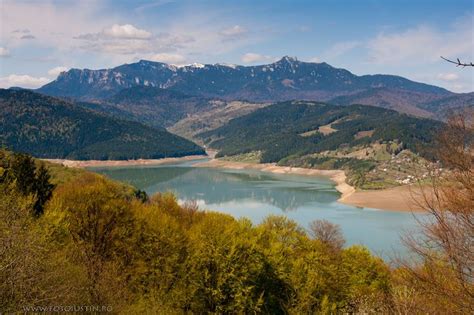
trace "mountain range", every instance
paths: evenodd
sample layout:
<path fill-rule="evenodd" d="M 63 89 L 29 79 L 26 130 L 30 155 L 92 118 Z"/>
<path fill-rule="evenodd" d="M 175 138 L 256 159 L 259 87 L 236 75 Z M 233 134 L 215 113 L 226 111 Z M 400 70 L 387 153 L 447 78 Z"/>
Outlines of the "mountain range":
<path fill-rule="evenodd" d="M 474 93 L 457 94 L 436 86 L 415 82 L 399 76 L 377 74 L 358 76 L 345 69 L 336 68 L 326 63 L 303 62 L 291 57 L 285 56 L 280 60 L 271 64 L 254 66 L 248 66 L 217 64 L 195 64 L 179 67 L 168 64 L 143 60 L 136 63 L 126 64 L 110 69 L 93 70 L 85 69 L 72 69 L 59 75 L 57 79 L 40 88 L 39 92 L 54 96 L 67 97 L 82 101 L 113 104 L 122 103 L 127 99 L 129 104 L 140 98 L 140 103 L 148 95 L 142 94 L 143 90 L 133 90 L 144 87 L 172 91 L 189 96 L 209 99 L 232 100 L 244 100 L 252 102 L 276 102 L 290 100 L 304 100 L 323 101 L 343 105 L 359 103 L 393 109 L 418 116 L 440 118 L 460 100 L 465 104 L 474 105 Z M 109 110 L 119 107 L 114 104 Z"/>

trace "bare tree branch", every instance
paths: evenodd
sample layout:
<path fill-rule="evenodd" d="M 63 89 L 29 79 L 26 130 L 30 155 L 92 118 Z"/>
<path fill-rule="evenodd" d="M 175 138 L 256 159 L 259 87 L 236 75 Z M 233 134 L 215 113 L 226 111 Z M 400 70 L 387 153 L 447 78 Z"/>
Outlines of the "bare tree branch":
<path fill-rule="evenodd" d="M 465 63 L 461 62 L 459 58 L 458 57 L 456 61 L 455 61 L 448 59 L 442 56 L 440 56 L 442 59 L 446 61 L 452 63 L 457 65 L 455 66 L 460 66 L 464 67 L 469 66 L 474 67 L 474 63 L 473 62 L 467 63 Z"/>
<path fill-rule="evenodd" d="M 420 201 L 430 217 L 417 220 L 421 228 L 421 234 L 409 234 L 403 237 L 404 242 L 415 256 L 409 257 L 400 263 L 401 278 L 406 282 L 400 282 L 412 289 L 417 293 L 418 304 L 414 306 L 419 308 L 418 313 L 470 313 L 474 306 L 474 113 L 467 110 L 451 116 L 444 129 L 438 133 L 436 156 L 440 164 L 434 165 L 428 169 L 431 181 L 427 184 L 422 177 L 418 178 L 422 196 Z"/>

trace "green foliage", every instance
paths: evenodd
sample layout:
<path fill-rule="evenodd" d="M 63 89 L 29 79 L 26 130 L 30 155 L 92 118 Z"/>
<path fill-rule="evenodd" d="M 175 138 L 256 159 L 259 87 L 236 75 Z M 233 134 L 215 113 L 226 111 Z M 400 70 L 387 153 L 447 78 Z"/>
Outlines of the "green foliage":
<path fill-rule="evenodd" d="M 55 303 L 112 305 L 117 312 L 132 313 L 146 312 L 157 313 L 269 313 L 273 314 L 332 313 L 347 309 L 358 298 L 386 294 L 388 275 L 385 265 L 362 249 L 332 247 L 317 239 L 310 239 L 296 223 L 284 217 L 271 216 L 255 227 L 247 219 L 237 220 L 225 214 L 199 211 L 195 204 L 179 205 L 172 193 L 160 194 L 147 198 L 140 192 L 91 173 L 83 172 L 71 180 L 60 184 L 54 191 L 52 199 L 47 202 L 44 215 L 37 221 L 26 214 L 33 209 L 34 198 L 30 195 L 24 197 L 14 184 L 1 183 L 0 187 L 7 187 L 10 192 L 2 196 L 3 204 L 8 205 L 15 201 L 25 205 L 15 218 L 28 225 L 24 237 L 31 238 L 27 253 L 36 253 L 32 257 L 43 262 L 15 265 L 16 275 L 27 276 L 41 274 L 40 281 L 32 282 L 28 289 L 38 293 L 28 295 L 16 286 L 1 286 L 2 311 L 18 311 L 22 303 L 37 305 L 41 297 L 53 295 Z M 15 233 L 17 224 L 4 224 L 2 230 L 0 240 L 8 241 L 7 236 L 24 236 Z M 0 208 L 2 217 L 10 216 L 12 206 Z M 0 273 L 1 279 L 23 279 L 13 277 L 11 268 L 8 274 Z M 22 255 L 21 250 L 9 253 L 15 260 Z M 52 280 L 58 287 L 50 286 Z"/>
<path fill-rule="evenodd" d="M 47 169 L 44 165 L 40 165 L 35 172 L 35 177 L 36 179 L 34 185 L 34 190 L 37 198 L 36 202 L 34 206 L 34 214 L 37 216 L 42 215 L 44 207 L 47 201 L 51 198 L 53 189 L 54 189 L 54 185 L 50 181 L 50 176 Z"/>
<path fill-rule="evenodd" d="M 442 126 L 442 123 L 426 119 L 417 118 L 389 110 L 375 107 L 358 105 L 345 106 L 336 106 L 322 103 L 306 102 L 282 102 L 260 109 L 250 114 L 232 120 L 227 124 L 214 130 L 203 133 L 197 136 L 208 142 L 210 146 L 219 150 L 219 157 L 234 155 L 256 151 L 262 151 L 261 162 L 277 162 L 291 155 L 303 155 L 341 148 L 367 144 L 377 141 L 392 141 L 396 139 L 413 152 L 418 152 L 426 156 L 430 154 L 426 148 L 433 140 L 433 132 Z M 313 131 L 329 123 L 337 131 L 326 135 L 317 132 L 309 136 L 302 136 L 305 132 Z M 355 137 L 359 131 L 374 131 L 370 136 L 362 137 Z"/>
<path fill-rule="evenodd" d="M 148 200 L 149 198 L 147 194 L 144 190 L 137 189 L 134 193 L 135 197 L 136 198 L 142 201 L 143 202 L 149 201 Z"/>
<path fill-rule="evenodd" d="M 174 157 L 188 155 L 203 154 L 204 150 L 197 145 L 183 138 L 172 134 L 161 128 L 151 128 L 136 122 L 132 122 L 109 117 L 94 111 L 85 109 L 75 104 L 59 99 L 27 91 L 2 90 L 0 92 L 0 145 L 6 146 L 15 151 L 28 153 L 38 157 L 47 158 L 64 158 L 80 160 L 87 159 L 96 159 L 100 160 L 111 159 L 119 160 L 128 159 Z"/>
<path fill-rule="evenodd" d="M 27 311 L 22 307 L 38 305 L 44 305 L 45 301 L 50 305 L 70 304 L 82 299 L 77 295 L 78 291 L 71 289 L 79 284 L 81 273 L 76 272 L 77 268 L 68 261 L 62 248 L 57 247 L 49 241 L 46 231 L 42 223 L 42 218 L 34 219 L 31 214 L 34 210 L 35 200 L 33 195 L 24 195 L 14 183 L 0 182 L 0 309 L 2 313 L 22 313 Z"/>
<path fill-rule="evenodd" d="M 133 237 L 136 232 L 131 204 L 132 200 L 129 191 L 123 186 L 92 174 L 86 174 L 73 183 L 69 183 L 58 188 L 49 206 L 50 213 L 46 213 L 46 221 L 50 216 L 59 218 L 57 226 L 50 227 L 51 231 L 61 236 L 57 241 L 69 251 L 76 253 L 74 263 L 82 265 L 87 280 L 84 284 L 84 294 L 87 298 L 88 303 L 103 305 L 113 300 L 126 298 L 126 291 L 116 291 L 123 290 L 123 279 L 130 269 L 131 260 L 134 254 L 130 251 L 132 246 Z"/>
<path fill-rule="evenodd" d="M 35 165 L 33 159 L 29 156 L 25 154 L 14 154 L 11 160 L 8 160 L 3 163 L 9 164 L 6 169 L 7 169 L 7 173 L 6 180 L 9 182 L 15 182 L 18 189 L 23 195 L 27 195 L 34 192 L 35 180 Z"/>
<path fill-rule="evenodd" d="M 54 186 L 50 181 L 50 176 L 46 167 L 41 163 L 38 167 L 34 160 L 29 155 L 17 153 L 13 154 L 5 150 L 0 150 L 0 163 L 2 171 L 0 175 L 0 183 L 4 183 L 6 185 L 14 185 L 18 191 L 20 193 L 24 196 L 32 196 L 35 200 L 32 210 L 32 214 L 37 217 L 41 215 L 43 212 L 45 204 L 51 197 Z"/>

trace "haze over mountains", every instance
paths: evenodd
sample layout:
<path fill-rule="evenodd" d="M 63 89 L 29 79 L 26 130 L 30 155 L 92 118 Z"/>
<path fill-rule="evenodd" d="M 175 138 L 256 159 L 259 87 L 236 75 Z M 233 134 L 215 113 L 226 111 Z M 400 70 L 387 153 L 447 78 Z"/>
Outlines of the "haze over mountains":
<path fill-rule="evenodd" d="M 225 65 L 221 64 L 207 65 L 196 64 L 179 67 L 163 63 L 142 60 L 136 63 L 126 64 L 110 69 L 93 70 L 85 69 L 74 69 L 61 73 L 56 80 L 40 88 L 39 92 L 55 96 L 68 97 L 84 101 L 100 101 L 109 100 L 118 93 L 127 89 L 131 95 L 137 93 L 133 91 L 133 87 L 146 87 L 173 90 L 187 95 L 228 100 L 245 100 L 253 102 L 273 102 L 289 100 L 307 100 L 324 101 L 344 105 L 357 103 L 378 106 L 425 117 L 440 117 L 461 99 L 464 104 L 473 104 L 474 93 L 457 94 L 436 86 L 412 81 L 402 77 L 390 75 L 369 75 L 357 76 L 346 70 L 333 67 L 326 63 L 313 63 L 300 61 L 295 58 L 286 56 L 273 64 L 254 66 Z M 121 97 L 127 97 L 122 93 Z"/>

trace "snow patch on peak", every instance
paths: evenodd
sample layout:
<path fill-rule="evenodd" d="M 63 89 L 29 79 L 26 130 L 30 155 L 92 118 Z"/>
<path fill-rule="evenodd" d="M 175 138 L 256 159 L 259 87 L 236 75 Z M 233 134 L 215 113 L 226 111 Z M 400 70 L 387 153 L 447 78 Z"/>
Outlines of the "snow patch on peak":
<path fill-rule="evenodd" d="M 196 63 L 191 63 L 193 64 L 189 64 L 188 67 L 197 68 L 204 68 L 205 66 L 204 64 Z"/>
<path fill-rule="evenodd" d="M 205 68 L 206 66 L 206 65 L 198 63 L 193 63 L 189 64 L 177 65 L 172 65 L 178 69 L 183 69 L 186 73 L 186 68 Z"/>
<path fill-rule="evenodd" d="M 239 66 L 235 64 L 221 63 L 217 63 L 214 65 L 218 66 L 222 66 L 230 68 L 235 69 Z"/>
<path fill-rule="evenodd" d="M 170 70 L 174 72 L 176 72 L 179 67 L 180 69 L 180 66 L 172 64 L 166 64 L 165 67 Z"/>
<path fill-rule="evenodd" d="M 285 57 L 284 55 L 280 61 L 285 61 L 291 63 L 296 62 L 298 61 L 296 57 L 291 57 L 287 55 Z"/>

